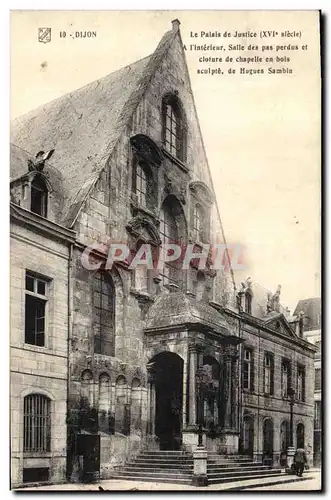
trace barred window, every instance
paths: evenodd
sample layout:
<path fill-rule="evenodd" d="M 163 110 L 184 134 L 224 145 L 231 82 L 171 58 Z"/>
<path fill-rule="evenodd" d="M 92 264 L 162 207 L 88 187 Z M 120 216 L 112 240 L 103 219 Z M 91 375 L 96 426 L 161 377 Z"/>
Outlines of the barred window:
<path fill-rule="evenodd" d="M 102 354 L 110 356 L 114 356 L 115 350 L 115 289 L 110 275 L 103 272 L 99 272 L 94 276 L 93 285 L 93 319 L 94 341 L 94 352 L 98 354 Z"/>
<path fill-rule="evenodd" d="M 24 398 L 24 445 L 23 443 L 24 452 L 45 452 L 50 451 L 51 434 L 50 399 L 44 395 L 38 394 L 30 394 Z"/>
<path fill-rule="evenodd" d="M 25 289 L 25 343 L 32 345 L 41 346 L 45 346 L 45 313 L 47 301 L 47 281 L 32 274 L 33 273 L 26 272 Z"/>

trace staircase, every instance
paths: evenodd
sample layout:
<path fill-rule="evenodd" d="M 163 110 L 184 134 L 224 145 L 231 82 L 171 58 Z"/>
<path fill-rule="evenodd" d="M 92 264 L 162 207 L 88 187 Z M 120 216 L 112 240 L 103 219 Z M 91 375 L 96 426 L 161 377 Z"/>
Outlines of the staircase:
<path fill-rule="evenodd" d="M 139 454 L 135 459 L 128 462 L 123 466 L 115 468 L 112 474 L 112 479 L 119 479 L 139 481 L 175 483 L 189 485 L 192 483 L 193 470 L 193 457 L 191 453 L 180 451 L 146 451 Z M 208 484 L 214 484 L 241 480 L 256 479 L 283 475 L 280 469 L 272 469 L 260 463 L 252 462 L 251 458 L 238 455 L 227 456 L 208 452 L 207 466 Z"/>

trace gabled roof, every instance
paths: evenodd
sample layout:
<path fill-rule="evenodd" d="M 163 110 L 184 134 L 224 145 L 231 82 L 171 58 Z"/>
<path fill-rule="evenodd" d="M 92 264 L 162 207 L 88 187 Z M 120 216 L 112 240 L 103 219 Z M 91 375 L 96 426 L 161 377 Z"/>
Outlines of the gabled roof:
<path fill-rule="evenodd" d="M 100 174 L 125 128 L 139 103 L 151 79 L 162 60 L 176 34 L 176 30 L 171 30 L 165 34 L 153 54 L 114 72 L 75 91 L 42 106 L 14 120 L 11 127 L 12 156 L 14 160 L 11 165 L 11 177 L 16 178 L 27 172 L 27 165 L 24 156 L 35 156 L 38 151 L 55 149 L 51 165 L 58 170 L 63 179 L 64 210 L 62 222 L 70 227 L 74 222 L 77 215 L 90 190 L 98 179 Z"/>
<path fill-rule="evenodd" d="M 267 326 L 281 333 L 289 335 L 292 337 L 297 337 L 297 336 L 294 330 L 295 327 L 292 328 L 282 312 L 271 311 L 261 319 Z"/>

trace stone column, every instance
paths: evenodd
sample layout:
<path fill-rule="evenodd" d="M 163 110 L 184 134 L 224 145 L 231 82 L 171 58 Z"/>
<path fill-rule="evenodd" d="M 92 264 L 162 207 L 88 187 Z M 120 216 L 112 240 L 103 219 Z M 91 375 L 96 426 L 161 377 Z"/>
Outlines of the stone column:
<path fill-rule="evenodd" d="M 232 407 L 232 395 L 233 397 L 232 390 L 232 360 L 231 351 L 227 348 L 224 358 L 225 368 L 225 378 L 226 398 L 225 405 L 224 426 L 226 430 L 232 428 L 232 413 L 231 415 Z"/>
<path fill-rule="evenodd" d="M 183 367 L 183 376 L 182 397 L 182 429 L 184 429 L 186 425 L 187 417 L 186 412 L 187 414 L 187 395 L 188 375 L 188 368 L 187 355 L 186 355 L 184 360 Z"/>
<path fill-rule="evenodd" d="M 151 436 L 155 436 L 155 405 L 156 401 L 155 382 L 155 370 L 151 367 L 147 367 L 148 373 L 148 378 L 147 401 L 147 434 Z"/>
<path fill-rule="evenodd" d="M 224 426 L 223 433 L 224 431 L 226 453 L 230 454 L 234 454 L 238 453 L 239 435 L 238 436 L 236 409 L 237 403 L 236 399 L 237 371 L 236 367 L 238 355 L 237 346 L 233 345 L 228 345 L 225 349 L 224 359 L 225 367 L 225 403 Z"/>
<path fill-rule="evenodd" d="M 189 425 L 197 425 L 197 404 L 196 383 L 196 375 L 198 360 L 198 351 L 196 345 L 190 345 L 189 348 Z"/>

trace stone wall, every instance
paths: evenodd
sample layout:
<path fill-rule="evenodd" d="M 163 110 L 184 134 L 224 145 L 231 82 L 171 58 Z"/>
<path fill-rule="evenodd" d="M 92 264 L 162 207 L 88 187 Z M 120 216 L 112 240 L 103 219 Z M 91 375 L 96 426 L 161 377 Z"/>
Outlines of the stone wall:
<path fill-rule="evenodd" d="M 10 286 L 11 314 L 10 351 L 11 369 L 10 381 L 11 385 L 11 427 L 12 487 L 21 486 L 23 479 L 23 467 L 49 467 L 51 482 L 60 482 L 65 480 L 66 457 L 66 435 L 64 431 L 66 424 L 67 375 L 68 297 L 68 250 L 64 245 L 30 231 L 13 223 L 11 230 L 11 281 Z M 43 454 L 23 453 L 23 435 L 24 397 L 31 393 L 40 393 L 51 398 L 51 451 Z M 25 318 L 25 276 L 26 270 L 38 273 L 49 279 L 48 300 L 46 312 L 47 320 L 45 347 L 24 344 Z"/>

